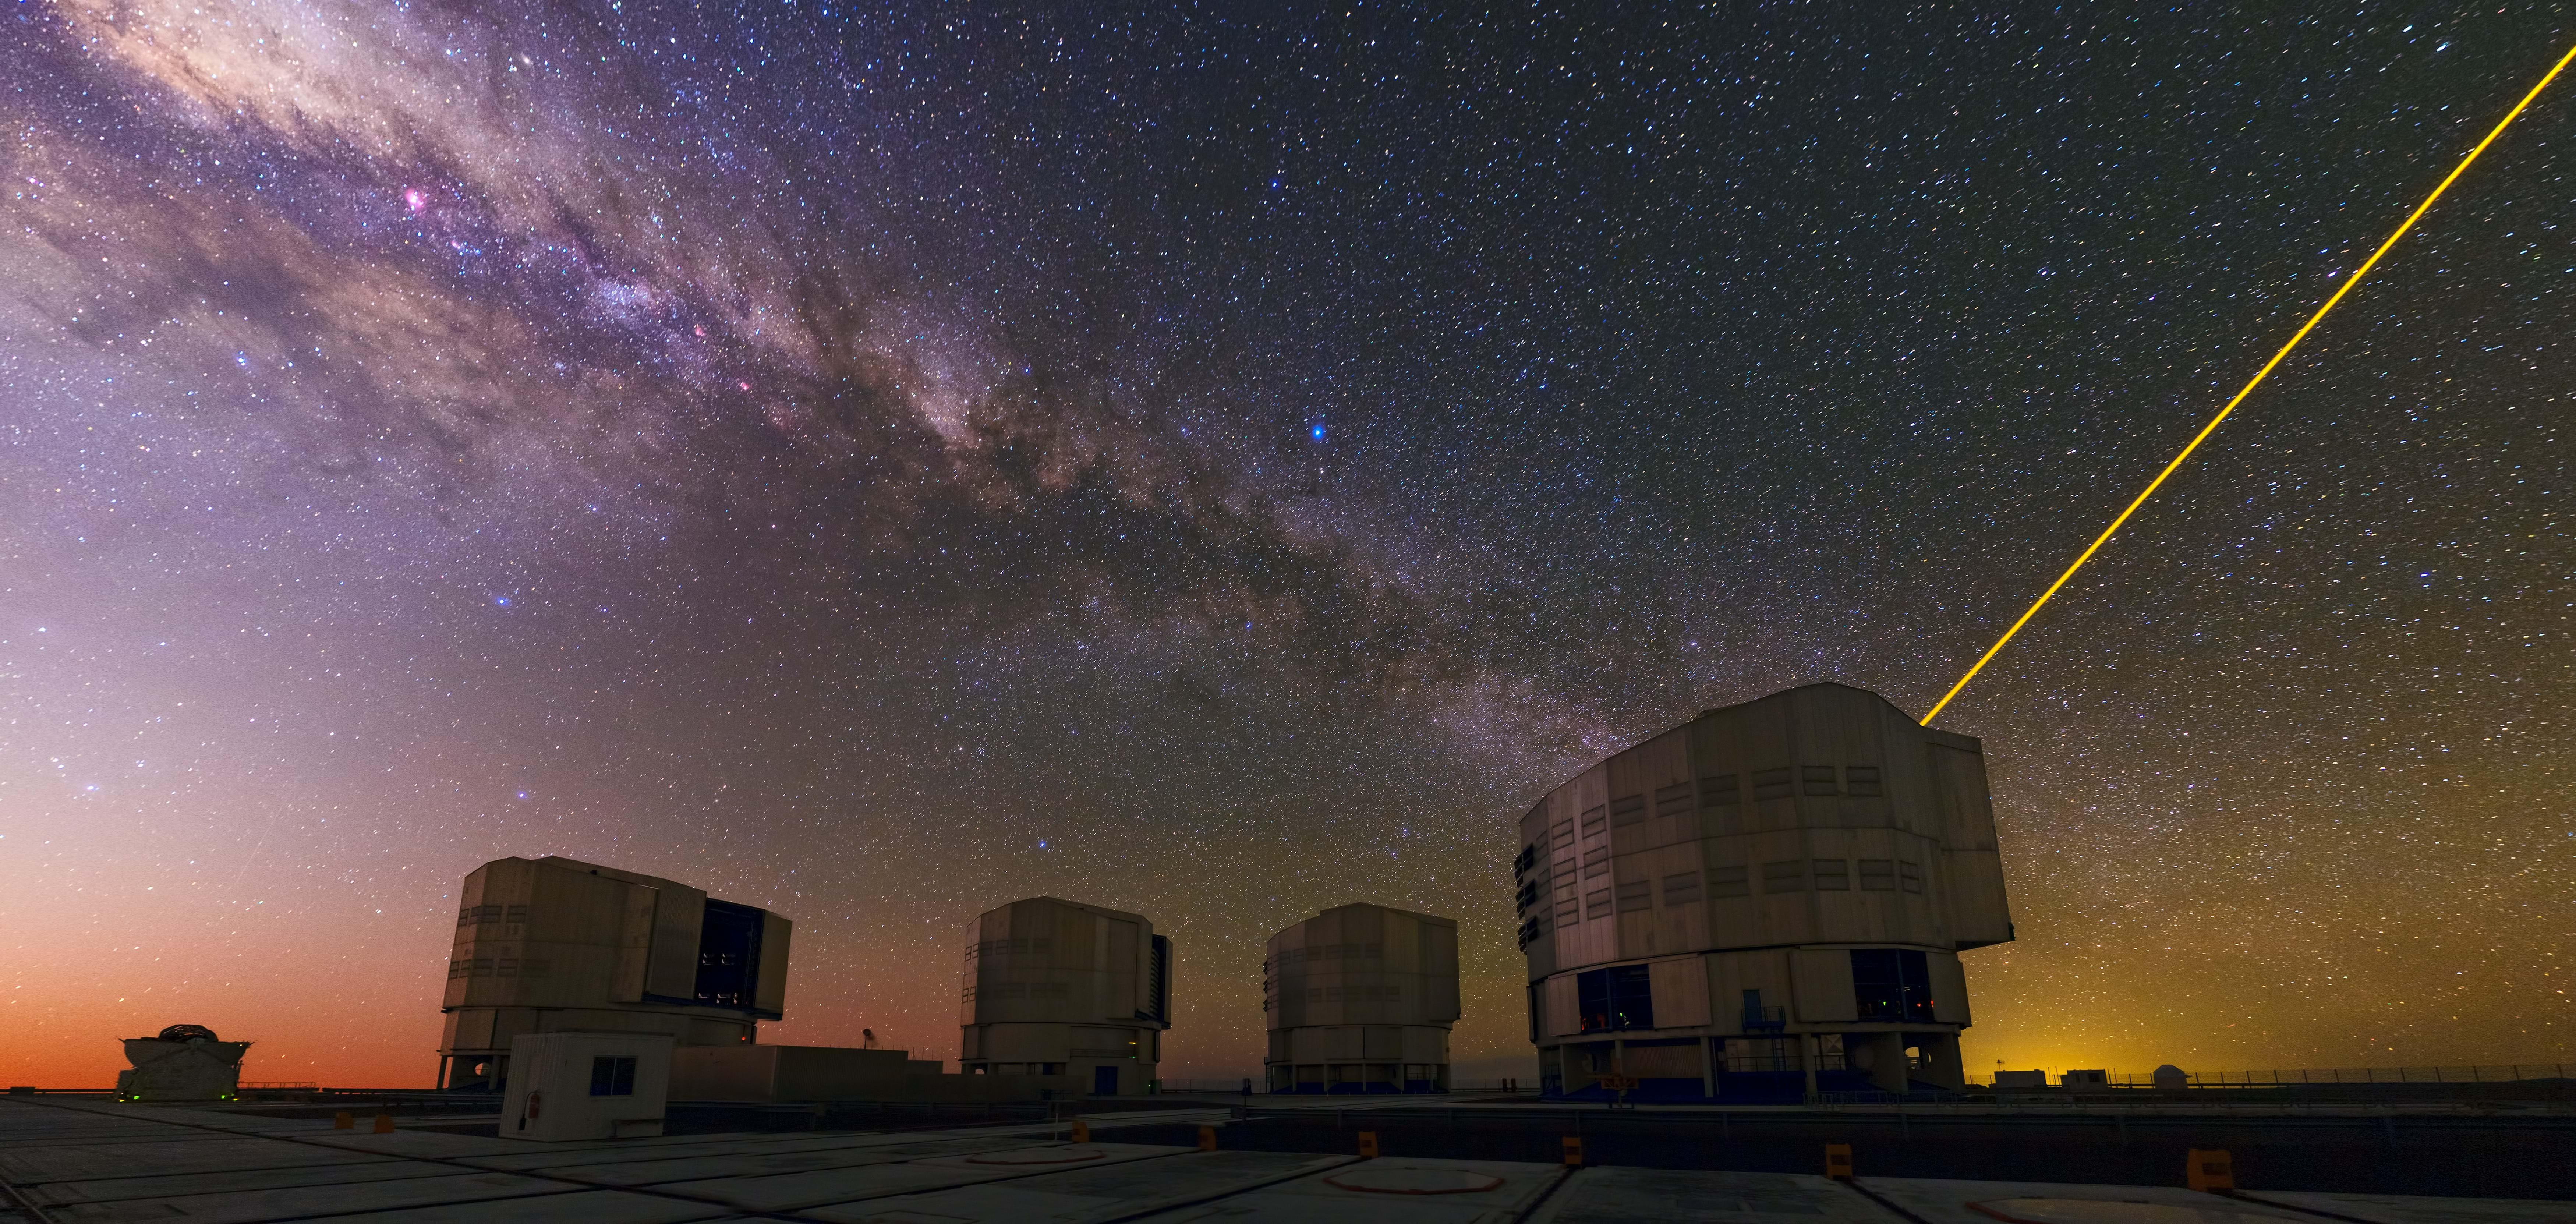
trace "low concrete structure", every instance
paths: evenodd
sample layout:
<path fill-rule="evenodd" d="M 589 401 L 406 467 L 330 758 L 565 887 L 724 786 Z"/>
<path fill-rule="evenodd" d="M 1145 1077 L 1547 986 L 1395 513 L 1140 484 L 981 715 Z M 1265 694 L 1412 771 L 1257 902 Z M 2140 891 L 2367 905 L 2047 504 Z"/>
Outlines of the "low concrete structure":
<path fill-rule="evenodd" d="M 1141 915 L 1047 897 L 1017 901 L 982 914 L 968 933 L 962 986 L 961 1071 L 969 1075 L 1016 1075 L 1059 1078 L 1096 1097 L 1147 1093 L 1155 1080 L 1162 1033 L 1170 1027 L 1172 945 Z"/>
<path fill-rule="evenodd" d="M 153 1038 L 127 1039 L 122 1044 L 131 1069 L 118 1072 L 116 1091 L 119 1099 L 130 1101 L 228 1101 L 236 1098 L 242 1062 L 251 1042 L 223 1042 L 208 1028 L 186 1024 L 167 1027 Z"/>
<path fill-rule="evenodd" d="M 1264 1009 L 1269 1029 L 1265 1077 L 1271 1093 L 1327 1094 L 1440 1092 L 1449 1089 L 1449 1032 L 1460 1014 L 1456 921 L 1362 902 L 1329 909 L 1270 937 L 1264 964 Z"/>
<path fill-rule="evenodd" d="M 916 1102 L 987 1102 L 1030 1101 L 1077 1095 L 1072 1077 L 1017 1074 L 946 1075 L 939 1060 L 911 1060 L 905 1050 L 759 1045 L 685 1047 L 672 1052 L 672 1096 L 676 1100 L 769 1103 L 841 1101 Z"/>
<path fill-rule="evenodd" d="M 562 1142 L 654 1137 L 663 1133 L 668 1098 L 672 1045 L 666 1034 L 553 1032 L 520 1034 L 512 1045 L 513 1074 L 503 1110 L 500 1137 L 517 1141 Z"/>
<path fill-rule="evenodd" d="M 442 1005 L 445 1021 L 437 1086 L 452 1090 L 497 1091 L 507 1084 L 510 1052 L 519 1035 L 563 1031 L 659 1033 L 677 1047 L 752 1043 L 760 1020 L 782 1018 L 792 923 L 758 908 L 711 898 L 703 891 L 674 881 L 560 857 L 495 859 L 464 879 Z"/>

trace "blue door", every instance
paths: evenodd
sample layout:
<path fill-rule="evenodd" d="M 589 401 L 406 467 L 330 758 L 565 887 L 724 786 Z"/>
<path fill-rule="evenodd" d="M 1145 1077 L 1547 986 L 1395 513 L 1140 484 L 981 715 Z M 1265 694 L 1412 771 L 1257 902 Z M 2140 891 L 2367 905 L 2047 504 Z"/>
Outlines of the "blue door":
<path fill-rule="evenodd" d="M 1099 1066 L 1095 1068 L 1093 1095 L 1112 1096 L 1118 1094 L 1118 1068 L 1114 1066 Z"/>

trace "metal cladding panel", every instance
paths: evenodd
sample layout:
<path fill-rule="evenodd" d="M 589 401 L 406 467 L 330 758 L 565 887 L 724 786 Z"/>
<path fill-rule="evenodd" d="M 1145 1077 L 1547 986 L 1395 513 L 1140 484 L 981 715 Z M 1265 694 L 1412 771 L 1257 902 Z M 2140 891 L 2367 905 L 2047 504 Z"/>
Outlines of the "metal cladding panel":
<path fill-rule="evenodd" d="M 1656 736 L 1637 748 L 1638 783 L 1651 798 L 1655 790 L 1690 781 L 1690 730 L 1687 725 Z M 1649 815 L 1654 814 L 1650 805 Z"/>
<path fill-rule="evenodd" d="M 533 1006 L 598 1006 L 619 1000 L 615 993 L 624 902 L 636 887 L 622 881 L 565 870 L 543 859 L 533 864 L 527 897 L 527 923 L 517 929 L 505 922 L 501 931 L 521 930 L 525 941 L 516 949 L 521 969 L 512 1001 Z"/>
<path fill-rule="evenodd" d="M 757 967 L 754 1006 L 756 1010 L 776 1016 L 783 1013 L 790 945 L 793 924 L 789 919 L 763 910 L 759 962 Z"/>
<path fill-rule="evenodd" d="M 1962 963 L 1955 954 L 1934 952 L 1927 954 L 1926 963 L 1933 995 L 1935 1020 L 1944 1023 L 1955 1023 L 1964 1027 L 1972 1023 Z"/>
<path fill-rule="evenodd" d="M 1425 985 L 1423 1019 L 1436 1023 L 1454 1022 L 1462 1016 L 1457 926 L 1454 920 L 1425 918 L 1419 922 L 1418 938 L 1422 946 L 1421 955 Z"/>
<path fill-rule="evenodd" d="M 1159 971 L 1159 994 L 1149 989 L 1149 1008 L 1167 1030 L 1171 1019 L 1171 999 L 1177 977 L 1177 948 L 1168 937 L 1154 937 L 1148 934 L 1148 957 L 1159 953 L 1161 959 Z"/>
<path fill-rule="evenodd" d="M 1544 1012 L 1546 1033 L 1552 1037 L 1570 1036 L 1579 1032 L 1579 1001 L 1577 995 L 1577 982 L 1574 975 L 1565 974 L 1551 978 L 1544 983 Z"/>
<path fill-rule="evenodd" d="M 645 993 L 671 999 L 694 1000 L 700 960 L 700 935 L 704 920 L 705 892 L 681 885 L 666 883 L 656 888 L 651 947 L 645 977 Z"/>
<path fill-rule="evenodd" d="M 625 881 L 570 870 L 542 861 L 529 864 L 523 899 L 528 905 L 528 922 L 516 932 L 528 939 L 552 943 L 616 947 L 623 929 L 623 902 L 635 886 Z M 501 932 L 511 934 L 515 928 L 505 921 Z"/>
<path fill-rule="evenodd" d="M 1105 966 L 1107 935 L 1104 921 L 1089 912 L 1076 908 L 1045 903 L 1040 911 L 1043 916 L 1037 924 L 1042 929 L 1053 929 L 1056 940 L 1056 962 L 1058 967 L 1070 971 L 1097 971 Z"/>
<path fill-rule="evenodd" d="M 1777 696 L 1733 710 L 1740 763 L 1748 773 L 1784 767 L 1793 767 L 1795 763 L 1792 736 L 1791 706 Z M 1756 799 L 1748 785 L 1747 803 Z"/>
<path fill-rule="evenodd" d="M 1641 794 L 1644 786 L 1642 779 L 1643 762 L 1640 748 L 1633 748 L 1610 756 L 1606 762 L 1606 776 L 1607 796 L 1613 800 Z"/>
<path fill-rule="evenodd" d="M 1940 835 L 1947 846 L 1961 850 L 1995 850 L 1997 846 L 1993 812 L 1982 752 L 1973 747 L 1964 748 L 1938 742 L 1927 742 L 1925 751 L 1931 770 L 1942 822 Z"/>
<path fill-rule="evenodd" d="M 1705 958 L 1697 954 L 1651 962 L 1649 966 L 1650 991 L 1654 1004 L 1656 1026 L 1660 1028 L 1698 1027 L 1710 1023 L 1710 1004 Z"/>
<path fill-rule="evenodd" d="M 1570 807 L 1574 827 L 1572 884 L 1558 886 L 1574 899 L 1576 920 L 1558 926 L 1555 960 L 1559 970 L 1617 959 L 1615 916 L 1606 907 L 1593 906 L 1594 895 L 1612 888 L 1606 868 L 1597 874 L 1587 861 L 1595 849 L 1609 849 L 1607 808 L 1611 798 L 1613 770 L 1609 761 L 1578 774 L 1566 787 L 1574 797 Z M 1560 864 L 1566 861 L 1569 850 L 1556 850 Z"/>
<path fill-rule="evenodd" d="M 967 979 L 961 992 L 965 1024 L 1096 1024 L 1104 1020 L 1164 1028 L 1165 1021 L 1136 1018 L 1150 1007 L 1151 922 L 1138 915 L 1043 897 L 1021 900 L 985 913 L 976 923 L 966 955 Z"/>
<path fill-rule="evenodd" d="M 1274 935 L 1268 943 L 1266 998 L 1271 1028 L 1353 1024 L 1378 1025 L 1447 1024 L 1458 1017 L 1455 921 L 1357 902 L 1328 910 Z"/>
<path fill-rule="evenodd" d="M 460 961 L 470 962 L 475 929 L 464 920 L 464 915 L 473 912 L 481 903 L 491 875 L 499 863 L 488 863 L 468 874 L 459 890 L 460 904 L 459 919 L 451 949 L 451 971 L 442 998 L 442 1007 L 450 1009 L 466 1005 L 471 981 L 454 975 L 453 966 Z"/>
<path fill-rule="evenodd" d="M 1708 959 L 1713 1022 L 1732 1033 L 1741 1031 L 1746 991 L 1759 991 L 1761 1006 L 1787 1008 L 1791 992 L 1790 953 L 1784 950 L 1767 949 L 1756 951 L 1717 954 Z"/>
<path fill-rule="evenodd" d="M 1842 949 L 1796 949 L 1791 954 L 1796 1019 L 1805 1022 L 1856 1021 L 1857 1003 L 1849 951 Z"/>
<path fill-rule="evenodd" d="M 1127 1020 L 1149 1010 L 1139 985 L 1149 976 L 1142 959 L 1151 951 L 1141 938 L 1139 923 L 1125 920 L 1110 920 L 1106 925 L 1104 964 L 1108 969 L 1105 993 L 1101 1001 L 1100 1014 L 1102 1019 Z"/>
<path fill-rule="evenodd" d="M 512 859 L 489 862 L 467 877 L 450 964 L 450 979 L 442 1000 L 443 1007 L 594 1006 L 609 1002 L 616 953 L 617 899 L 625 884 L 561 870 L 551 860 Z"/>
<path fill-rule="evenodd" d="M 495 1048 L 495 1014 L 491 1009 L 464 1009 L 451 1015 L 447 1027 L 445 1048 L 457 1050 L 474 1050 Z"/>
<path fill-rule="evenodd" d="M 612 973 L 611 1000 L 640 1003 L 645 994 L 653 944 L 654 920 L 659 894 L 656 888 L 619 881 L 621 890 L 621 921 Z"/>
<path fill-rule="evenodd" d="M 1951 942 L 1964 949 L 2008 942 L 2013 936 L 2011 907 L 2004 895 L 2003 857 L 1995 848 L 1995 803 L 1986 786 L 1986 760 L 1984 754 L 1935 742 L 1924 748 L 1940 798 L 1946 865 L 1940 874 L 1942 890 L 1939 900 L 1947 917 Z M 1966 740 L 1966 736 L 1949 736 L 1949 740 Z"/>

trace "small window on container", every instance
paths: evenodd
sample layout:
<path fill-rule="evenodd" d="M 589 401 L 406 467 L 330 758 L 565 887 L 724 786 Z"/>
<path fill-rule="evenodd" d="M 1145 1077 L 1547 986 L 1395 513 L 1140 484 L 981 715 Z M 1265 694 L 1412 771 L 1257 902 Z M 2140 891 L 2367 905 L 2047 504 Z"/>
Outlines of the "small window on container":
<path fill-rule="evenodd" d="M 1920 893 L 1924 890 L 1920 867 L 1913 862 L 1900 860 L 1897 865 L 1899 878 L 1903 891 L 1911 893 Z"/>
<path fill-rule="evenodd" d="M 1815 888 L 1820 891 L 1850 891 L 1850 882 L 1848 861 L 1840 859 L 1813 859 L 1812 864 Z"/>
<path fill-rule="evenodd" d="M 637 1058 L 629 1056 L 597 1056 L 592 1061 L 590 1095 L 597 1097 L 620 1097 L 633 1096 Z"/>
<path fill-rule="evenodd" d="M 1791 893 L 1805 891 L 1807 885 L 1805 860 L 1794 859 L 1766 862 L 1763 869 L 1764 889 L 1765 894 Z"/>
<path fill-rule="evenodd" d="M 1645 880 L 1638 880 L 1617 884 L 1617 911 L 1622 912 L 1633 912 L 1652 908 L 1652 882 Z"/>
<path fill-rule="evenodd" d="M 1877 767 L 1863 767 L 1855 766 L 1846 768 L 1844 772 L 1845 790 L 1848 795 L 1865 797 L 1882 795 L 1880 771 Z"/>
<path fill-rule="evenodd" d="M 1897 888 L 1894 861 L 1890 859 L 1865 859 L 1857 860 L 1860 889 L 1867 891 L 1893 891 Z"/>
<path fill-rule="evenodd" d="M 1803 793 L 1810 796 L 1830 796 L 1838 793 L 1836 767 L 1828 766 L 1805 766 L 1802 770 Z"/>

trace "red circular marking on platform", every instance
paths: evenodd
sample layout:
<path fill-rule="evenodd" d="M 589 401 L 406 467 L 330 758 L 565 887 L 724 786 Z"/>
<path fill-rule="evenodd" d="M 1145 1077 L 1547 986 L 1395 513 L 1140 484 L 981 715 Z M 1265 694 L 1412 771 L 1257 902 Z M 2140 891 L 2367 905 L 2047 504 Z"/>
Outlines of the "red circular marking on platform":
<path fill-rule="evenodd" d="M 1440 1195 L 1484 1192 L 1501 1187 L 1505 1183 L 1503 1178 L 1464 1170 L 1428 1168 L 1401 1168 L 1356 1171 L 1352 1173 L 1331 1175 L 1323 1179 L 1327 1184 L 1355 1192 L 1412 1195 Z M 1428 1184 L 1409 1186 L 1397 1184 L 1368 1184 L 1369 1180 L 1400 1181 L 1409 1177 L 1421 1179 Z M 1455 1184 L 1441 1185 L 1435 1179 L 1448 1179 Z M 1347 1177 L 1362 1179 L 1357 1183 L 1343 1180 Z"/>
<path fill-rule="evenodd" d="M 991 1165 L 1026 1165 L 1076 1163 L 1104 1159 L 1105 1153 L 1097 1149 L 1066 1149 L 1038 1149 L 1037 1151 L 1064 1153 L 1080 1153 L 1044 1158 L 1026 1151 L 1003 1153 L 996 1157 L 976 1156 L 967 1157 L 965 1163 Z"/>

